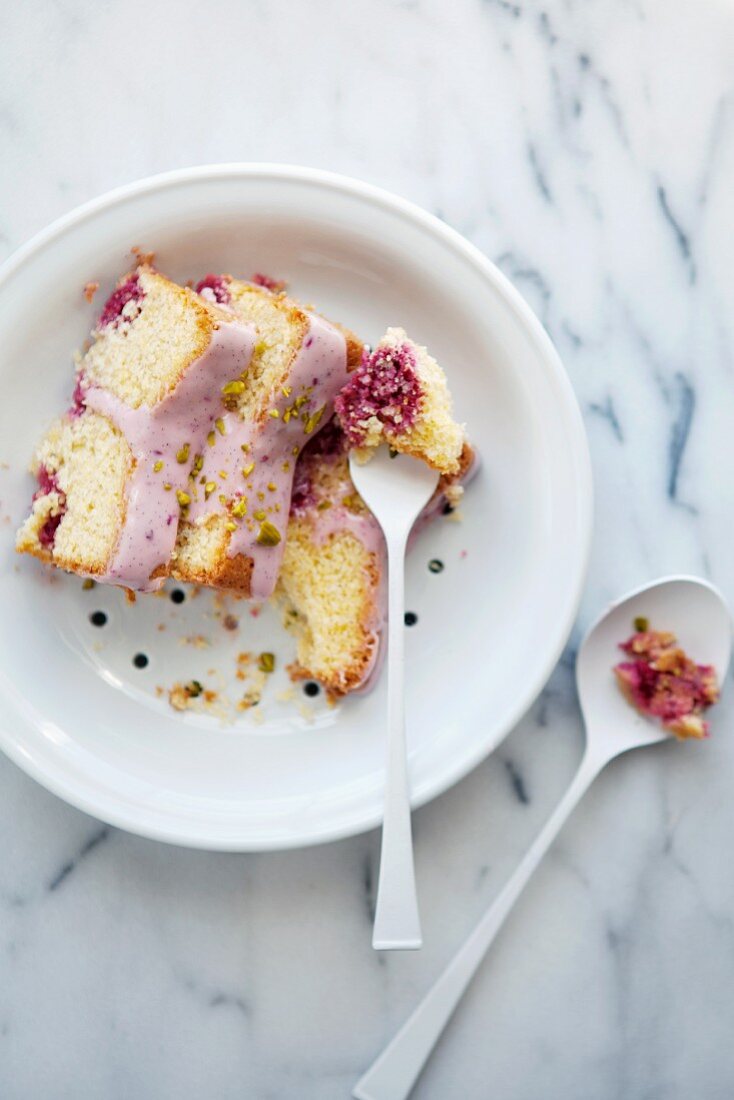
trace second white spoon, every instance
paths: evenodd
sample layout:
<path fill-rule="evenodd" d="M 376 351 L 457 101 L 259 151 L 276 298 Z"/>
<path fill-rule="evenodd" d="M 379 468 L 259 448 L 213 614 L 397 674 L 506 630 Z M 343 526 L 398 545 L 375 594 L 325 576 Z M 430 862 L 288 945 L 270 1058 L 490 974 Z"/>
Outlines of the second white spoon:
<path fill-rule="evenodd" d="M 714 666 L 722 686 L 729 665 L 731 648 L 731 620 L 724 598 L 712 585 L 692 577 L 669 577 L 632 592 L 609 609 L 589 631 L 580 648 L 576 668 L 579 696 L 587 733 L 586 751 L 572 784 L 530 848 L 518 868 L 420 1004 L 352 1091 L 356 1100 L 402 1100 L 406 1099 L 459 1001 L 514 904 L 558 832 L 595 777 L 609 761 L 623 752 L 669 739 L 669 734 L 637 713 L 621 695 L 611 670 L 620 657 L 616 646 L 630 634 L 635 617 L 649 618 L 652 628 L 673 631 L 686 651 L 697 661 Z"/>

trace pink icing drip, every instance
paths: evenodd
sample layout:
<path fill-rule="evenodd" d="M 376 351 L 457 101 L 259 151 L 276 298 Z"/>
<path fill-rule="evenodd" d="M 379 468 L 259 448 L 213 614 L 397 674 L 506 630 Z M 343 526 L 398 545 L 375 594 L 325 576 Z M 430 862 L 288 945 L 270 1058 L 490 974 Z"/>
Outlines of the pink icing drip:
<path fill-rule="evenodd" d="M 108 391 L 92 386 L 85 391 L 85 401 L 88 408 L 108 417 L 127 439 L 135 460 L 135 467 L 128 483 L 126 515 L 117 545 L 103 580 L 143 591 L 156 590 L 162 583 L 162 579 L 150 580 L 157 567 L 169 561 L 175 544 L 180 510 L 176 495 L 177 489 L 192 494 L 194 489 L 188 477 L 193 457 L 206 451 L 206 438 L 221 410 L 221 389 L 225 383 L 239 376 L 249 365 L 255 341 L 255 328 L 234 322 L 220 324 L 204 354 L 192 362 L 174 390 L 155 406 L 129 407 Z M 179 463 L 175 455 L 189 443 L 189 462 Z M 163 467 L 158 473 L 152 468 L 157 461 L 162 461 Z M 172 485 L 169 491 L 164 490 L 165 483 Z"/>
<path fill-rule="evenodd" d="M 288 380 L 289 394 L 274 392 L 266 409 L 278 410 L 278 418 L 265 415 L 261 423 L 243 422 L 235 411 L 224 413 L 225 435 L 217 434 L 214 446 L 205 448 L 203 475 L 221 487 L 206 500 L 202 494 L 191 504 L 189 518 L 195 522 L 212 513 L 221 511 L 218 495 L 222 492 L 229 498 L 239 495 L 247 497 L 247 512 L 231 535 L 228 551 L 230 558 L 240 554 L 253 559 L 251 594 L 254 599 L 264 599 L 273 593 L 283 554 L 297 454 L 314 434 L 316 429 L 333 414 L 333 399 L 347 379 L 346 343 L 342 334 L 322 318 L 309 313 L 310 331 L 293 364 Z M 318 424 L 307 434 L 302 420 L 294 415 L 286 424 L 283 414 L 306 389 L 310 389 L 308 410 L 311 414 L 323 408 Z M 282 540 L 275 546 L 260 545 L 256 540 L 261 523 L 252 517 L 259 510 L 265 511 L 267 518 L 279 531 Z M 253 472 L 244 478 L 242 470 L 253 462 Z M 220 471 L 228 475 L 223 480 Z"/>

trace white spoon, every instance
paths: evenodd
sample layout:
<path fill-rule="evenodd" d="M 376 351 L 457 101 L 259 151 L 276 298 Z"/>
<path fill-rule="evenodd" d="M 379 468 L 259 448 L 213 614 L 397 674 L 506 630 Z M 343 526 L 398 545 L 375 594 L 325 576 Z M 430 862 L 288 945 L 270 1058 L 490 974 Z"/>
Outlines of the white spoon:
<path fill-rule="evenodd" d="M 350 472 L 354 485 L 382 528 L 386 540 L 388 563 L 388 646 L 387 651 L 388 705 L 387 752 L 381 855 L 372 948 L 384 950 L 421 948 L 422 939 L 415 884 L 406 753 L 404 701 L 404 560 L 408 536 L 415 520 L 435 491 L 439 475 L 422 462 L 404 455 L 392 456 L 387 446 L 381 446 L 367 463 L 361 464 L 350 457 Z"/>
<path fill-rule="evenodd" d="M 622 696 L 611 670 L 621 657 L 617 645 L 632 633 L 634 617 L 647 617 L 653 629 L 673 630 L 683 648 L 698 662 L 715 666 L 721 687 L 729 665 L 731 645 L 731 618 L 721 593 L 707 582 L 684 576 L 667 578 L 635 591 L 611 607 L 590 630 L 580 648 L 576 668 L 579 696 L 586 727 L 586 751 L 571 786 L 505 887 L 409 1019 L 352 1091 L 356 1100 L 405 1100 L 454 1010 L 515 901 L 577 802 L 604 766 L 616 756 L 631 749 L 668 740 L 670 735 L 638 714 Z"/>

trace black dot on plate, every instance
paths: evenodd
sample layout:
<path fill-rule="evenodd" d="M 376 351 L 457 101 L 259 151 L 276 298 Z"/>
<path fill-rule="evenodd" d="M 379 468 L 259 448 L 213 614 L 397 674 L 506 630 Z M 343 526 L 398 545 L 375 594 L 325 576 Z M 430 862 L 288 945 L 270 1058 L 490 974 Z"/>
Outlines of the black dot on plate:
<path fill-rule="evenodd" d="M 176 588 L 171 591 L 170 596 L 171 601 L 176 604 L 180 604 L 184 602 L 186 597 L 184 591 L 180 589 Z"/>
<path fill-rule="evenodd" d="M 107 614 L 103 611 L 96 611 L 91 613 L 89 617 L 91 623 L 96 627 L 102 627 L 106 625 L 107 621 Z"/>
<path fill-rule="evenodd" d="M 453 513 L 455 509 L 450 503 L 446 502 L 443 507 L 442 512 L 443 515 L 449 515 Z"/>
<path fill-rule="evenodd" d="M 418 621 L 418 616 L 415 612 L 409 611 L 404 614 L 404 621 L 406 626 L 414 626 Z"/>
<path fill-rule="evenodd" d="M 441 560 L 437 559 L 431 559 L 428 564 L 429 571 L 435 574 L 442 572 L 444 568 L 444 564 Z"/>
<path fill-rule="evenodd" d="M 149 658 L 143 653 L 137 653 L 133 658 L 133 663 L 136 668 L 141 669 L 146 668 L 149 662 Z"/>
<path fill-rule="evenodd" d="M 307 696 L 312 697 L 317 696 L 320 692 L 320 687 L 318 683 L 311 681 L 307 681 L 304 686 L 304 691 Z"/>

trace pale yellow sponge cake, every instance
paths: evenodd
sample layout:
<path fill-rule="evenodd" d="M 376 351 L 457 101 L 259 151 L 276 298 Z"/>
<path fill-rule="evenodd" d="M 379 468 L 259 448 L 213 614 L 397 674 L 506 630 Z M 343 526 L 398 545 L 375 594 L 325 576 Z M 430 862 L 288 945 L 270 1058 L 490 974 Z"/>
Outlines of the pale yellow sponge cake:
<path fill-rule="evenodd" d="M 38 489 L 34 497 L 31 513 L 19 531 L 16 542 L 17 549 L 67 570 L 91 576 L 102 576 L 114 551 L 120 528 L 120 517 L 125 513 L 125 490 L 134 462 L 129 446 L 119 431 L 103 416 L 89 413 L 59 419 L 52 426 L 35 453 L 31 469 L 38 481 Z"/>
<path fill-rule="evenodd" d="M 121 280 L 105 304 L 87 350 L 80 358 L 72 408 L 51 429 L 37 450 L 32 467 L 39 484 L 30 515 L 17 535 L 17 548 L 76 573 L 143 591 L 157 587 L 169 570 L 180 516 L 186 513 L 191 500 L 192 474 L 221 405 L 221 389 L 228 379 L 247 371 L 254 344 L 254 332 L 186 288 L 180 287 L 144 264 Z"/>
<path fill-rule="evenodd" d="M 180 528 L 171 571 L 177 579 L 228 589 L 248 597 L 265 598 L 274 590 L 285 544 L 293 473 L 300 450 L 333 413 L 333 400 L 360 358 L 363 346 L 354 335 L 298 304 L 286 295 L 227 275 L 208 275 L 196 286 L 200 297 L 252 327 L 256 335 L 252 358 L 245 376 L 232 379 L 223 394 L 224 408 L 205 446 L 195 494 Z"/>
<path fill-rule="evenodd" d="M 458 472 L 465 439 L 464 428 L 453 419 L 451 398 L 443 371 L 425 348 L 413 343 L 402 328 L 389 328 L 374 350 L 364 358 L 337 399 L 336 410 L 352 447 L 368 450 L 386 442 L 396 450 L 421 459 L 442 474 L 450 475 Z"/>
<path fill-rule="evenodd" d="M 286 546 L 275 596 L 284 611 L 284 625 L 297 637 L 297 660 L 290 670 L 293 679 L 316 679 L 333 700 L 365 685 L 377 661 L 385 612 L 382 588 L 385 572 L 384 541 L 379 527 L 355 490 L 349 475 L 347 439 L 333 419 L 310 443 L 299 459 L 294 483 Z"/>
<path fill-rule="evenodd" d="M 368 686 L 378 667 L 386 614 L 385 599 L 386 565 L 384 542 L 380 528 L 355 489 L 349 474 L 347 438 L 335 419 L 316 436 L 301 455 L 296 470 L 286 545 L 275 595 L 283 611 L 284 626 L 297 638 L 297 661 L 290 668 L 292 679 L 318 680 L 331 700 Z M 449 511 L 476 466 L 473 448 L 464 443 L 456 473 L 442 476 L 436 492 L 414 528 L 415 533 L 444 511 Z"/>

